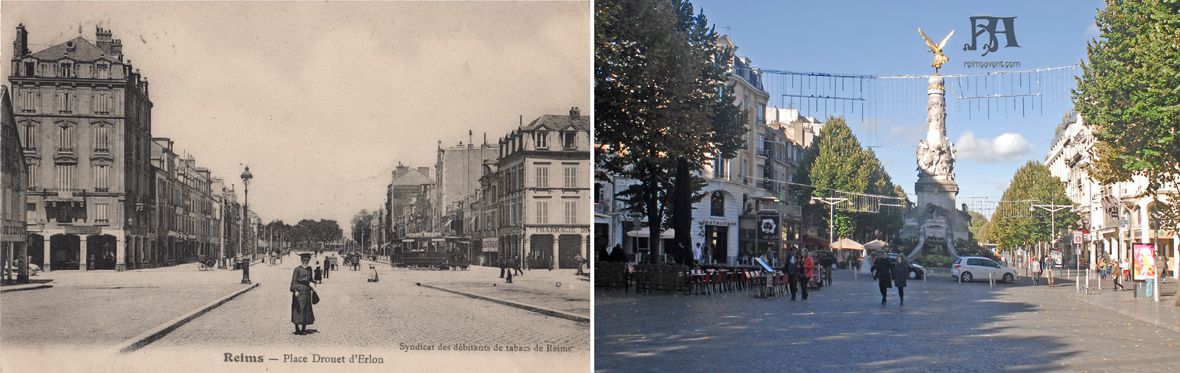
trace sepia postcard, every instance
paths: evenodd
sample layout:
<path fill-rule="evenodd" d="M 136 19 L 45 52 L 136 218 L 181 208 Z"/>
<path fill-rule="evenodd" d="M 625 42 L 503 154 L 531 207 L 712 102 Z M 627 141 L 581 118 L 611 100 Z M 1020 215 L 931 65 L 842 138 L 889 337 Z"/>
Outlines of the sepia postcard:
<path fill-rule="evenodd" d="M 3 89 L 3 284 L 0 298 L 0 372 L 186 372 L 587 371 L 591 369 L 591 150 L 592 4 L 588 1 L 452 2 L 5 2 L 0 3 Z"/>

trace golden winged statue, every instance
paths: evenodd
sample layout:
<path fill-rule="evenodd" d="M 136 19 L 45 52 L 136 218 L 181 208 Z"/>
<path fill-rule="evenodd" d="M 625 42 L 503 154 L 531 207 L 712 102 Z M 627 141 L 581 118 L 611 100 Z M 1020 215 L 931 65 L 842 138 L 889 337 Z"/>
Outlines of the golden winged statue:
<path fill-rule="evenodd" d="M 942 52 L 943 48 L 949 40 L 949 38 L 953 35 L 954 31 L 953 29 L 936 45 L 928 35 L 924 33 L 919 26 L 918 30 L 930 50 L 930 52 L 934 54 L 934 58 L 932 65 L 936 70 L 936 75 L 942 65 L 948 61 L 948 57 Z"/>

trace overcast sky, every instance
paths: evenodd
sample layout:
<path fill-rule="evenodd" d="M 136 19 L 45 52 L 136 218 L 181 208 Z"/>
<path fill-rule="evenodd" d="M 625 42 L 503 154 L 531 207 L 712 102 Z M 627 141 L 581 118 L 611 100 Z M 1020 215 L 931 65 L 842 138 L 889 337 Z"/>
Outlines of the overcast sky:
<path fill-rule="evenodd" d="M 517 126 L 519 114 L 528 121 L 542 114 L 564 114 L 572 105 L 590 113 L 592 57 L 590 2 L 390 3 L 29 3 L 4 1 L 0 6 L 0 32 L 3 42 L 3 74 L 7 77 L 16 24 L 23 23 L 29 31 L 30 50 L 37 51 L 80 35 L 93 42 L 96 24 L 109 29 L 124 43 L 124 60 L 130 60 L 150 82 L 155 137 L 172 137 L 178 150 L 193 154 L 199 164 L 241 189 L 241 164 L 248 164 L 255 177 L 251 183 L 250 204 L 266 221 L 277 218 L 292 224 L 300 218 L 331 218 L 346 223 L 357 210 L 379 208 L 392 169 L 399 161 L 409 166 L 434 166 L 437 140 L 447 145 L 467 141 L 470 128 L 479 144 L 485 131 L 491 143 Z"/>

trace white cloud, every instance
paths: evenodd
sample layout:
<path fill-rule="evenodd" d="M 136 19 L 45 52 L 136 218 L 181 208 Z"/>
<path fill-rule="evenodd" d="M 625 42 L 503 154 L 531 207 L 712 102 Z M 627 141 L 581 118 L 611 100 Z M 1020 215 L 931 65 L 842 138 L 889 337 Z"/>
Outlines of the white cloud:
<path fill-rule="evenodd" d="M 981 162 L 997 162 L 1018 160 L 1027 155 L 1032 150 L 1029 142 L 1021 135 L 1017 133 L 1004 133 L 991 140 L 976 137 L 972 132 L 964 132 L 956 142 L 958 159 L 973 160 Z"/>

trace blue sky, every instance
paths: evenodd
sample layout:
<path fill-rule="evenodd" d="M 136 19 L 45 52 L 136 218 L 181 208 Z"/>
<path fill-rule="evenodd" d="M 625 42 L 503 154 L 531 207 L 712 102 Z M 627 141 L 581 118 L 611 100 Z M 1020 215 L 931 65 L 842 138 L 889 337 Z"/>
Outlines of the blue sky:
<path fill-rule="evenodd" d="M 1020 70 L 1077 64 L 1085 58 L 1085 43 L 1098 35 L 1093 18 L 1102 1 L 1012 1 L 922 2 L 834 1 L 814 2 L 698 0 L 693 3 L 717 26 L 718 33 L 729 34 L 738 46 L 737 54 L 749 57 L 757 68 L 777 70 L 872 75 L 930 74 L 932 57 L 915 29 L 922 27 L 936 42 L 952 29 L 956 32 L 943 50 L 951 60 L 940 70 L 943 75 L 988 73 L 1003 69 L 964 68 L 963 61 L 1020 61 Z M 947 137 L 960 149 L 955 171 L 961 190 L 959 196 L 1001 196 L 1015 170 L 1028 160 L 1044 161 L 1056 126 L 1071 107 L 1068 90 L 1073 87 L 1072 78 L 1062 75 L 1059 80 L 1048 80 L 1052 74 L 1042 74 L 1044 95 L 1036 108 L 1026 107 L 1023 116 L 995 109 L 987 119 L 987 110 L 966 112 L 948 91 Z M 895 182 L 904 186 L 911 195 L 916 178 L 914 154 L 916 144 L 924 134 L 925 93 L 920 87 L 906 90 L 886 90 L 872 98 L 879 106 L 885 95 L 903 109 L 877 111 L 875 128 L 860 122 L 860 114 L 845 115 L 863 144 L 873 145 Z M 982 50 L 964 51 L 963 45 L 971 42 L 970 16 L 1017 17 L 1013 28 L 1020 48 L 1004 48 L 981 57 Z M 781 77 L 767 77 L 767 86 L 784 83 Z M 889 86 L 904 89 L 904 83 Z M 909 80 L 923 86 L 916 78 Z"/>

